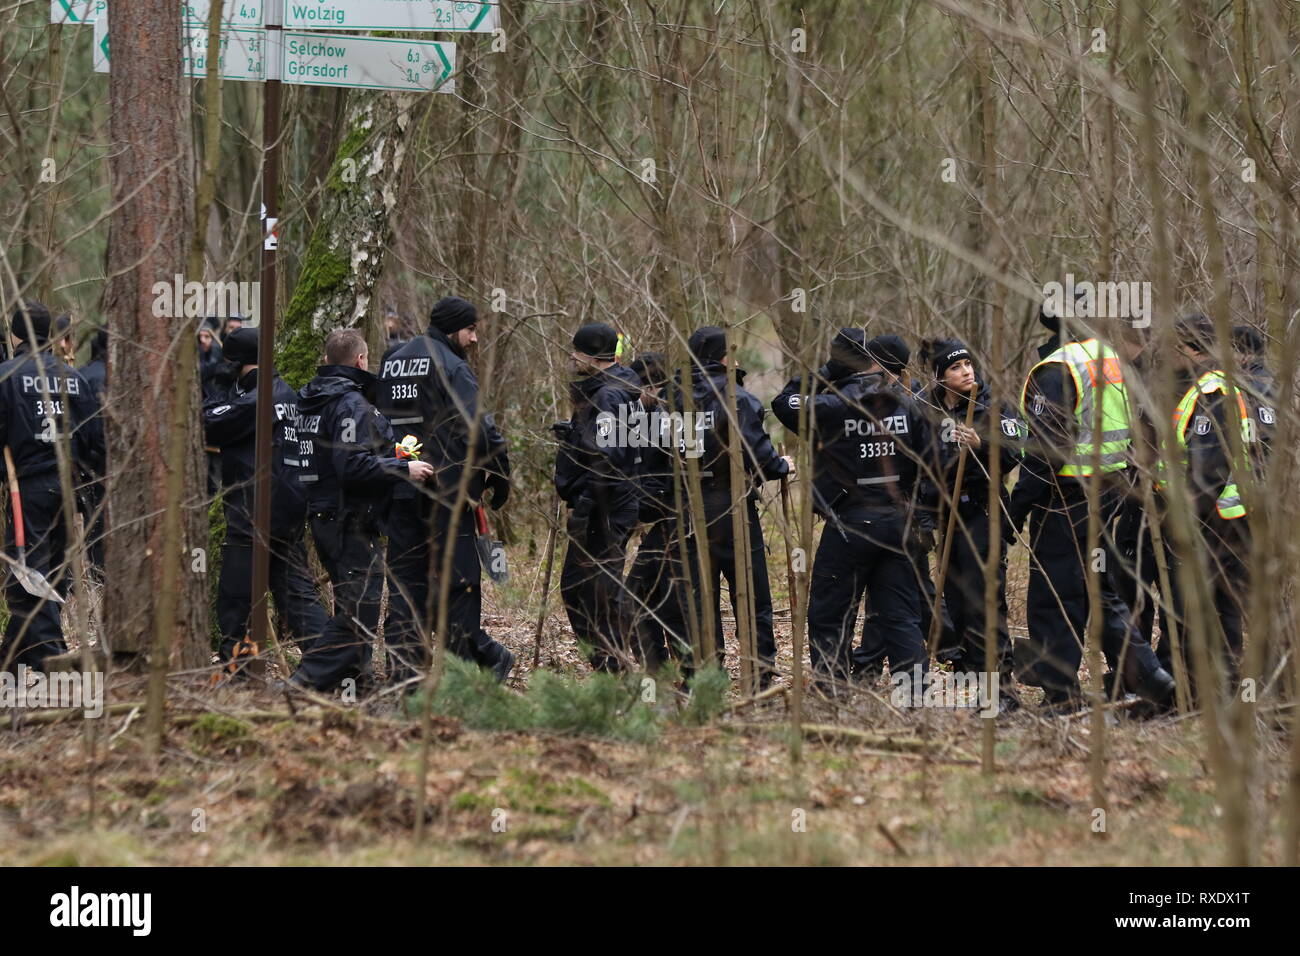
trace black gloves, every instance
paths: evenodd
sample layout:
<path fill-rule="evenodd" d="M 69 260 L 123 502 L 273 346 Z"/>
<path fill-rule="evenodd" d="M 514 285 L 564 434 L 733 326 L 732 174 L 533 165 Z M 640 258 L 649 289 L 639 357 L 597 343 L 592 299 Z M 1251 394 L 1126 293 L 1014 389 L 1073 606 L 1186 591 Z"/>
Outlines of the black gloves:
<path fill-rule="evenodd" d="M 485 480 L 485 488 L 492 492 L 491 507 L 494 511 L 500 510 L 505 504 L 509 497 L 511 486 L 508 476 L 494 471 L 489 471 Z"/>
<path fill-rule="evenodd" d="M 560 442 L 567 442 L 571 435 L 573 428 L 573 421 L 565 420 L 555 422 L 550 426 L 552 431 Z"/>
<path fill-rule="evenodd" d="M 585 537 L 588 529 L 593 508 L 593 502 L 591 498 L 583 496 L 578 499 L 569 515 L 566 528 L 570 537 L 574 539 L 580 539 Z"/>

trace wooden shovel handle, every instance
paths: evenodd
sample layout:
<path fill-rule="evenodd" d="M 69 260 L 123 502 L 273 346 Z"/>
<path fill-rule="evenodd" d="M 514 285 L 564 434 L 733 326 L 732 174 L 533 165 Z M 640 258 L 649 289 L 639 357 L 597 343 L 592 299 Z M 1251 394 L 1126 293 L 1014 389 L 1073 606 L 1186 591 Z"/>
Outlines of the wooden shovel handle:
<path fill-rule="evenodd" d="M 6 445 L 4 449 L 4 458 L 8 476 L 8 482 L 12 503 L 16 547 L 21 550 L 25 549 L 25 535 L 17 473 L 10 448 Z"/>

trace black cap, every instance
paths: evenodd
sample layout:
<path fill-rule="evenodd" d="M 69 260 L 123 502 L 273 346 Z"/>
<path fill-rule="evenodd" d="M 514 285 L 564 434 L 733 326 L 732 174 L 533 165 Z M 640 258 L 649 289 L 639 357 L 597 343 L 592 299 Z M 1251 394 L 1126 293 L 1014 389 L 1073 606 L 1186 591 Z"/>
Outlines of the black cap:
<path fill-rule="evenodd" d="M 1251 325 L 1242 324 L 1233 327 L 1232 333 L 1234 349 L 1240 353 L 1253 356 L 1262 355 L 1265 349 L 1265 341 L 1261 332 Z"/>
<path fill-rule="evenodd" d="M 644 386 L 654 388 L 661 386 L 667 382 L 669 376 L 667 359 L 662 353 L 648 352 L 637 357 L 629 366 L 640 378 Z"/>
<path fill-rule="evenodd" d="M 431 311 L 429 319 L 431 327 L 448 336 L 475 324 L 478 318 L 476 306 L 464 299 L 452 295 L 439 300 Z"/>
<path fill-rule="evenodd" d="M 935 378 L 942 378 L 945 372 L 954 364 L 964 359 L 971 359 L 971 352 L 960 342 L 952 340 L 936 343 L 932 348 L 931 357 Z"/>
<path fill-rule="evenodd" d="M 48 339 L 52 323 L 52 319 L 48 309 L 38 302 L 31 300 L 27 300 L 15 306 L 11 322 L 11 329 L 15 337 L 22 341 L 27 341 L 28 331 L 28 319 L 39 343 L 45 343 Z"/>
<path fill-rule="evenodd" d="M 1214 340 L 1214 324 L 1206 315 L 1199 313 L 1193 313 L 1179 319 L 1175 327 L 1176 335 L 1180 343 L 1187 344 L 1201 352 L 1207 353 L 1211 351 Z"/>
<path fill-rule="evenodd" d="M 1045 300 L 1040 306 L 1038 316 L 1039 323 L 1053 333 L 1060 333 L 1060 317 L 1056 314 L 1054 309 L 1050 308 Z M 1077 316 L 1079 302 L 1086 298 L 1086 292 L 1076 287 L 1073 291 L 1073 298 L 1076 305 L 1075 312 Z"/>
<path fill-rule="evenodd" d="M 866 350 L 866 337 L 864 329 L 854 328 L 845 328 L 840 330 L 832 341 L 830 351 L 832 361 L 836 362 L 856 371 L 865 370 L 871 363 L 871 357 Z"/>
<path fill-rule="evenodd" d="M 905 368 L 910 357 L 910 350 L 902 338 L 893 334 L 878 335 L 866 343 L 866 351 L 871 358 L 887 371 L 893 374 L 899 374 Z"/>
<path fill-rule="evenodd" d="M 699 363 L 704 364 L 719 362 L 726 356 L 727 350 L 726 332 L 721 328 L 716 326 L 703 326 L 694 331 L 687 342 L 689 352 Z"/>
<path fill-rule="evenodd" d="M 590 323 L 579 328 L 572 338 L 573 349 L 601 361 L 615 361 L 618 344 L 618 333 L 610 326 L 604 323 Z"/>
<path fill-rule="evenodd" d="M 259 330 L 255 327 L 244 327 L 229 333 L 224 341 L 222 349 L 224 360 L 244 366 L 257 364 L 258 354 Z"/>

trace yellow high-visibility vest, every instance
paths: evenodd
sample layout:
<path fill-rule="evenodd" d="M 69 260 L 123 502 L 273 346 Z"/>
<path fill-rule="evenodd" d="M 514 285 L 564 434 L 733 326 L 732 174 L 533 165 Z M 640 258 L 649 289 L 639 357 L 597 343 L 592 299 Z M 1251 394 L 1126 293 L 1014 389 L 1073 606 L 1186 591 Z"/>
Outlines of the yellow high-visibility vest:
<path fill-rule="evenodd" d="M 1173 412 L 1173 429 L 1186 463 L 1187 433 L 1192 424 L 1192 413 L 1200 395 L 1208 395 L 1218 392 L 1227 392 L 1224 373 L 1220 370 L 1210 370 L 1201 375 L 1197 381 L 1185 394 Z M 1229 520 L 1245 517 L 1247 513 L 1235 478 L 1231 477 L 1215 501 L 1219 517 Z M 1253 436 L 1253 422 L 1239 390 L 1237 399 L 1241 423 L 1243 446 L 1251 441 Z"/>
<path fill-rule="evenodd" d="M 1112 349 L 1094 339 L 1064 344 L 1033 367 L 1022 391 L 1021 411 L 1028 418 L 1028 390 L 1035 371 L 1048 363 L 1061 363 L 1071 372 L 1076 396 L 1074 413 L 1077 424 L 1076 443 L 1072 453 L 1056 474 L 1073 477 L 1091 476 L 1094 450 L 1093 430 L 1096 423 L 1098 401 L 1101 413 L 1100 458 L 1102 473 L 1114 472 L 1127 467 L 1131 436 L 1128 400 L 1120 360 Z"/>

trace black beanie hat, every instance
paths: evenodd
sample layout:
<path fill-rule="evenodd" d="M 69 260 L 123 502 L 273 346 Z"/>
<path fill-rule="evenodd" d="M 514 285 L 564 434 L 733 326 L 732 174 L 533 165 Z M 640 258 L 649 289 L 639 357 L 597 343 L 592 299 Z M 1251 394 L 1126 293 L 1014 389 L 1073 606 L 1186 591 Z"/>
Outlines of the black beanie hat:
<path fill-rule="evenodd" d="M 429 318 L 430 326 L 448 337 L 476 323 L 478 318 L 476 306 L 464 299 L 452 295 L 439 300 L 432 309 Z"/>
<path fill-rule="evenodd" d="M 1251 325 L 1243 324 L 1233 327 L 1232 333 L 1234 349 L 1240 353 L 1253 356 L 1263 355 L 1265 348 L 1265 340 L 1260 331 Z"/>
<path fill-rule="evenodd" d="M 604 323 L 589 323 L 579 328 L 572 338 L 573 349 L 600 361 L 615 361 L 618 344 L 618 333 L 610 326 Z"/>
<path fill-rule="evenodd" d="M 1213 321 L 1202 313 L 1194 313 L 1179 319 L 1175 328 L 1177 338 L 1180 343 L 1191 345 L 1201 352 L 1209 353 L 1213 350 L 1215 333 Z"/>
<path fill-rule="evenodd" d="M 910 357 L 910 350 L 902 338 L 893 334 L 878 335 L 866 343 L 866 351 L 871 358 L 887 371 L 893 374 L 899 374 L 905 368 Z"/>
<path fill-rule="evenodd" d="M 961 342 L 954 340 L 936 343 L 932 350 L 931 359 L 936 379 L 942 378 L 944 374 L 951 366 L 959 361 L 972 358 L 970 351 Z"/>
<path fill-rule="evenodd" d="M 871 364 L 871 356 L 867 353 L 865 330 L 857 328 L 844 328 L 839 331 L 832 341 L 830 349 L 831 360 L 856 371 L 862 371 Z"/>
<path fill-rule="evenodd" d="M 11 321 L 11 330 L 15 337 L 22 341 L 27 341 L 28 331 L 28 317 L 39 343 L 44 343 L 48 340 L 52 323 L 52 318 L 47 308 L 38 302 L 31 300 L 27 300 L 15 306 Z"/>
<path fill-rule="evenodd" d="M 688 349 L 690 353 L 699 363 L 704 364 L 719 362 L 726 356 L 727 350 L 726 332 L 721 328 L 716 326 L 703 326 L 693 332 L 688 341 Z"/>
<path fill-rule="evenodd" d="M 223 357 L 227 361 L 241 365 L 257 365 L 258 357 L 259 331 L 257 327 L 243 327 L 228 334 L 222 347 Z"/>

